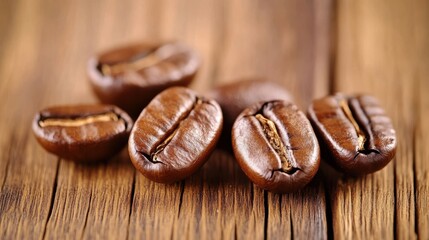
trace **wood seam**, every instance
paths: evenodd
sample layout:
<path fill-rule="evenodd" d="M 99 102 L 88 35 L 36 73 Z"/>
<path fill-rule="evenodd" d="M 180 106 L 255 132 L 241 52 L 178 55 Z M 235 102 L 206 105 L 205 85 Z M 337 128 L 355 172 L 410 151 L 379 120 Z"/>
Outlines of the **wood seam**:
<path fill-rule="evenodd" d="M 129 235 L 131 222 L 132 213 L 134 202 L 135 189 L 136 181 L 136 171 L 137 170 L 133 169 L 133 178 L 131 190 L 130 197 L 130 204 L 129 208 L 130 208 L 128 221 L 128 225 L 127 230 L 126 239 L 129 239 Z"/>
<path fill-rule="evenodd" d="M 42 239 L 45 239 L 46 237 L 46 236 L 48 225 L 51 220 L 52 215 L 55 202 L 58 184 L 59 169 L 60 169 L 61 158 L 57 158 L 57 165 L 56 172 L 54 180 L 53 188 L 51 196 L 49 209 L 47 219 L 46 218 L 44 229 L 42 235 Z"/>

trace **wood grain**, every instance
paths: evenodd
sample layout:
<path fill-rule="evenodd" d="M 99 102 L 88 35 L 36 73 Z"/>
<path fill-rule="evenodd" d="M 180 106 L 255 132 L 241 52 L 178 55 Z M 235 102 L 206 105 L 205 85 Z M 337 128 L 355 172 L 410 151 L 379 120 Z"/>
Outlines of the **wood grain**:
<path fill-rule="evenodd" d="M 428 148 L 429 144 L 427 137 L 429 133 L 429 125 L 426 120 L 429 119 L 429 95 L 426 93 L 429 88 L 429 70 L 428 66 L 429 60 L 429 34 L 424 23 L 429 22 L 429 4 L 426 0 L 417 8 L 413 9 L 414 21 L 417 26 L 413 32 L 413 37 L 412 39 L 414 44 L 413 51 L 414 66 L 411 64 L 412 77 L 416 83 L 414 95 L 414 104 L 411 108 L 416 108 L 416 117 L 413 135 L 414 135 L 414 163 L 413 167 L 414 173 L 415 203 L 415 231 L 420 239 L 429 239 L 429 209 L 428 205 L 429 199 L 429 152 Z"/>
<path fill-rule="evenodd" d="M 47 63 L 50 63 L 45 53 L 46 45 L 42 43 L 42 19 L 38 12 L 37 2 L 22 2 L 12 3 L 4 9 L 14 11 L 14 13 L 9 15 L 7 36 L 2 35 L 0 78 L 0 92 L 3 99 L 0 110 L 2 116 L 0 126 L 3 136 L 0 141 L 2 159 L 0 165 L 2 188 L 0 196 L 0 223 L 1 235 L 5 238 L 15 238 L 22 239 L 43 236 L 49 212 L 58 162 L 57 158 L 41 151 L 35 141 L 31 136 L 31 129 L 30 124 L 34 111 L 45 99 L 42 90 L 39 96 L 33 90 L 39 85 L 44 85 L 47 81 L 43 77 L 48 65 L 42 64 L 39 57 L 43 56 Z"/>
<path fill-rule="evenodd" d="M 417 95 L 418 112 L 414 134 L 415 154 L 415 158 L 414 169 L 415 173 L 414 177 L 416 205 L 415 215 L 416 223 L 415 229 L 420 239 L 429 239 L 429 209 L 428 205 L 429 199 L 429 165 L 428 161 L 429 157 L 429 152 L 427 147 L 429 144 L 426 136 L 429 134 L 429 125 L 426 123 L 429 116 L 429 97 L 426 93 L 429 88 L 429 81 L 427 80 L 428 70 L 426 66 L 420 65 L 419 75 L 418 77 L 420 81 L 417 86 L 418 90 Z M 427 49 L 422 51 L 429 52 L 428 44 L 422 45 L 421 46 Z M 427 43 L 429 40 L 429 35 L 426 35 L 425 40 Z M 428 62 L 428 54 L 425 60 L 423 57 L 423 61 Z M 427 14 L 425 19 L 428 19 L 429 14 Z"/>
<path fill-rule="evenodd" d="M 0 122 L 0 235 L 2 239 L 243 239 L 324 239 L 328 238 L 347 239 L 429 239 L 429 168 L 428 136 L 429 98 L 426 93 L 429 89 L 429 28 L 429 3 L 424 0 L 410 2 L 382 0 L 378 1 L 220 0 L 150 0 L 98 1 L 6 0 L 0 2 Z M 296 193 L 279 195 L 266 192 L 254 186 L 246 177 L 228 151 L 216 150 L 202 169 L 190 178 L 178 183 L 166 185 L 149 181 L 136 171 L 130 163 L 126 149 L 108 162 L 92 165 L 79 165 L 56 157 L 44 151 L 37 143 L 31 132 L 31 120 L 35 112 L 49 105 L 98 102 L 87 83 L 86 61 L 95 52 L 137 41 L 162 41 L 176 39 L 186 42 L 200 53 L 203 65 L 191 87 L 202 93 L 214 86 L 242 78 L 263 77 L 278 82 L 290 90 L 299 106 L 305 111 L 312 99 L 340 90 L 347 93 L 366 92 L 375 95 L 392 118 L 397 131 L 399 142 L 396 158 L 383 171 L 360 178 L 342 176 L 325 164 L 310 185 Z"/>
<path fill-rule="evenodd" d="M 428 32 L 425 26 L 428 18 L 427 2 L 421 1 L 410 4 L 400 1 L 341 1 L 338 7 L 338 19 L 337 62 L 335 76 L 335 90 L 351 93 L 366 92 L 378 97 L 393 121 L 399 141 L 396 157 L 391 164 L 381 171 L 363 178 L 355 179 L 338 178 L 331 184 L 330 195 L 333 213 L 334 237 L 339 238 L 378 239 L 382 238 L 415 239 L 419 233 L 424 240 L 425 230 L 421 231 L 419 225 L 427 225 L 427 207 L 420 204 L 427 199 L 427 195 L 416 196 L 416 184 L 422 188 L 418 191 L 427 193 L 427 177 L 425 181 L 421 175 L 427 173 L 427 165 L 420 160 L 416 162 L 416 154 L 419 155 L 415 145 L 416 123 L 419 116 L 415 114 L 424 98 L 418 99 L 420 87 L 427 86 Z M 418 173 L 419 179 L 415 179 Z"/>
<path fill-rule="evenodd" d="M 321 84 L 324 88 L 315 90 L 315 81 L 328 82 L 328 76 L 318 71 L 318 66 L 327 66 L 328 60 L 328 49 L 327 40 L 329 32 L 329 27 L 318 29 L 316 24 L 329 25 L 329 3 L 318 6 L 315 2 L 289 1 L 250 1 L 243 5 L 241 1 L 231 1 L 229 9 L 236 9 L 227 15 L 229 24 L 225 31 L 223 55 L 219 69 L 218 78 L 220 82 L 252 76 L 261 76 L 280 83 L 290 90 L 298 104 L 305 109 L 317 91 L 327 93 L 329 84 Z M 243 226 L 247 229 L 255 229 L 255 233 L 238 234 L 238 239 L 257 238 L 276 238 L 288 236 L 299 236 L 304 239 L 308 237 L 327 238 L 327 232 L 325 196 L 321 179 L 316 178 L 315 183 L 300 192 L 284 197 L 269 193 L 265 193 L 254 187 L 246 190 L 243 195 L 253 195 L 253 204 L 262 202 L 259 209 L 253 209 L 250 218 L 256 219 L 256 226 Z M 246 211 L 237 215 L 245 215 L 249 210 L 245 208 L 238 208 L 237 211 Z M 241 226 L 237 224 L 238 233 L 242 232 Z M 258 230 L 265 224 L 265 232 Z M 322 17 L 316 18 L 319 13 Z M 273 52 L 273 46 L 277 48 Z M 261 216 L 265 217 L 264 222 Z"/>

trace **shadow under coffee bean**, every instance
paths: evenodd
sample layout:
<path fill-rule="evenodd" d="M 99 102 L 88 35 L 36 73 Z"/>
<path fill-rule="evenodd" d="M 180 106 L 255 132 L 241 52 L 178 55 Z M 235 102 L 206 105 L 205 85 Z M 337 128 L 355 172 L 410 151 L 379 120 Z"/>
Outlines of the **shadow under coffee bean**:
<path fill-rule="evenodd" d="M 304 114 L 294 104 L 284 101 L 270 101 L 256 104 L 244 110 L 238 117 L 233 126 L 232 133 L 232 141 L 234 154 L 240 166 L 250 180 L 263 189 L 281 193 L 290 192 L 300 189 L 310 182 L 317 172 L 320 162 L 319 146 L 316 137 L 308 120 Z"/>
<path fill-rule="evenodd" d="M 135 167 L 145 176 L 154 181 L 165 183 L 175 182 L 188 177 L 201 167 L 207 160 L 211 152 L 213 151 L 221 133 L 223 120 L 221 110 L 218 104 L 213 100 L 209 100 L 196 94 L 195 92 L 189 89 L 181 87 L 173 87 L 162 92 L 154 98 L 142 112 L 136 122 L 130 135 L 128 149 L 131 160 Z"/>
<path fill-rule="evenodd" d="M 58 106 L 45 109 L 37 113 L 33 121 L 33 131 L 39 143 L 48 151 L 62 158 L 79 162 L 89 162 L 108 159 L 122 149 L 126 143 L 132 127 L 133 121 L 123 110 L 111 105 L 74 105 L 70 106 Z"/>
<path fill-rule="evenodd" d="M 190 84 L 194 77 L 200 65 L 200 60 L 196 53 L 190 48 L 183 44 L 175 42 L 160 44 L 136 44 L 110 50 L 94 57 L 89 60 L 88 67 L 88 73 L 92 87 L 97 96 L 103 103 L 114 104 L 120 107 L 126 111 L 135 119 L 142 110 L 157 94 L 171 86 L 186 86 Z"/>
<path fill-rule="evenodd" d="M 379 170 L 388 164 L 394 156 L 396 151 L 396 135 L 391 122 L 375 98 L 367 95 L 349 96 L 339 94 L 315 100 L 314 100 L 308 111 L 308 115 L 318 137 L 324 154 L 324 158 L 337 169 L 344 173 L 354 175 L 368 174 Z"/>

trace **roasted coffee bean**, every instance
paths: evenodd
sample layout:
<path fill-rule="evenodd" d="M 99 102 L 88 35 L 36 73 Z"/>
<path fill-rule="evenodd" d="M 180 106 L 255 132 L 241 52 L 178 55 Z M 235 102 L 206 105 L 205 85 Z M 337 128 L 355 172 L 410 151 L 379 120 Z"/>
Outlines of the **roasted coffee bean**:
<path fill-rule="evenodd" d="M 80 162 L 87 162 L 100 160 L 104 160 L 112 156 L 122 149 L 126 143 L 132 127 L 133 121 L 125 112 L 115 106 L 107 105 L 75 105 L 73 106 L 58 106 L 45 109 L 37 113 L 33 121 L 33 131 L 38 141 L 46 150 L 63 158 Z"/>
<path fill-rule="evenodd" d="M 115 104 L 125 110 L 133 117 L 137 117 L 144 107 L 159 93 L 165 89 L 172 86 L 186 86 L 190 84 L 194 77 L 200 65 L 200 61 L 197 55 L 192 49 L 185 45 L 176 42 L 161 44 L 137 44 L 111 50 L 89 59 L 88 72 L 91 84 L 96 94 L 103 103 Z"/>
<path fill-rule="evenodd" d="M 292 102 L 293 98 L 286 89 L 284 89 L 281 85 L 271 81 L 260 79 L 243 79 L 238 81 L 219 86 L 208 92 L 207 96 L 212 99 L 218 102 L 222 109 L 224 120 L 224 125 L 220 143 L 222 148 L 231 149 L 231 134 L 232 126 L 238 115 L 246 108 L 256 103 L 274 100 L 283 100 Z"/>
<path fill-rule="evenodd" d="M 154 181 L 165 183 L 174 182 L 183 179 L 192 174 L 203 165 L 214 148 L 221 132 L 223 119 L 221 110 L 219 106 L 215 101 L 206 99 L 197 95 L 196 93 L 189 89 L 181 87 L 174 87 L 166 90 L 155 97 L 141 113 L 132 130 L 129 142 L 129 154 L 132 162 L 137 169 L 145 176 Z"/>
<path fill-rule="evenodd" d="M 354 175 L 368 174 L 379 170 L 388 164 L 395 154 L 396 150 L 396 136 L 391 121 L 380 106 L 378 102 L 374 97 L 366 95 L 348 96 L 338 94 L 313 101 L 313 104 L 309 107 L 308 115 L 320 142 L 324 158 L 339 170 L 347 174 Z"/>
<path fill-rule="evenodd" d="M 310 124 L 305 115 L 294 104 L 284 101 L 269 101 L 256 104 L 244 110 L 239 116 L 233 125 L 232 134 L 232 143 L 235 156 L 241 168 L 253 183 L 262 188 L 270 191 L 283 193 L 297 190 L 305 186 L 314 176 L 318 170 L 320 162 L 319 146 L 316 137 Z"/>

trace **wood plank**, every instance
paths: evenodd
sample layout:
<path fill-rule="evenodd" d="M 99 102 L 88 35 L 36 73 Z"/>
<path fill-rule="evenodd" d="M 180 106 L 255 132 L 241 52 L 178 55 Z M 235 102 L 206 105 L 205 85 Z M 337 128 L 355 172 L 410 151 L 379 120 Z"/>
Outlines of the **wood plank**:
<path fill-rule="evenodd" d="M 67 238 L 75 238 L 78 236 L 87 239 L 101 238 L 120 239 L 126 238 L 127 234 L 128 222 L 132 189 L 133 174 L 134 170 L 128 163 L 128 157 L 126 152 L 106 164 L 98 164 L 93 166 L 79 165 L 66 161 L 61 161 L 55 199 L 51 217 L 46 230 L 46 238 L 50 239 Z"/>
<path fill-rule="evenodd" d="M 428 205 L 429 199 L 429 149 L 428 151 L 429 141 L 427 137 L 429 133 L 429 124 L 427 123 L 429 118 L 429 96 L 427 92 L 429 89 L 429 70 L 428 66 L 429 60 L 429 30 L 426 28 L 429 21 L 429 1 L 421 1 L 413 12 L 415 29 L 413 33 L 413 42 L 414 46 L 413 50 L 414 58 L 411 64 L 415 64 L 413 67 L 414 72 L 413 77 L 417 83 L 415 87 L 415 93 L 416 119 L 414 135 L 414 151 L 415 155 L 414 170 L 414 177 L 416 204 L 416 224 L 416 231 L 419 239 L 429 239 L 429 209 Z"/>
<path fill-rule="evenodd" d="M 161 31 L 162 38 L 176 35 L 180 39 L 190 42 L 205 56 L 204 63 L 209 62 L 209 67 L 205 65 L 194 86 L 197 90 L 206 89 L 214 82 L 222 82 L 237 71 L 258 71 L 270 77 L 271 70 L 258 66 L 263 60 L 270 59 L 273 64 L 283 66 L 283 60 L 287 59 L 297 65 L 291 57 L 297 55 L 296 44 L 305 40 L 310 36 L 317 35 L 317 41 L 310 46 L 309 52 L 300 57 L 300 61 L 308 63 L 305 69 L 313 71 L 308 79 L 313 78 L 316 72 L 324 70 L 322 66 L 327 66 L 328 51 L 327 42 L 328 27 L 316 31 L 314 18 L 306 22 L 307 15 L 301 17 L 299 23 L 293 24 L 284 36 L 290 38 L 299 33 L 299 39 L 289 40 L 294 42 L 283 51 L 285 55 L 266 54 L 267 49 L 271 48 L 272 38 L 262 38 L 261 31 L 276 32 L 273 26 L 296 19 L 299 15 L 287 15 L 299 10 L 307 10 L 310 17 L 316 9 L 314 3 L 306 5 L 295 2 L 285 6 L 279 1 L 271 5 L 257 0 L 247 4 L 237 1 L 222 5 L 212 5 L 204 1 L 190 1 L 183 6 L 174 2 L 166 5 Z M 146 238 L 235 238 L 262 238 L 267 235 L 267 209 L 272 202 L 268 202 L 268 194 L 252 185 L 241 171 L 230 154 L 217 150 L 199 173 L 181 184 L 180 196 L 176 185 L 168 186 L 151 183 L 138 173 L 130 227 L 130 238 L 145 234 Z M 314 232 L 317 236 L 326 237 L 327 231 L 323 188 L 318 181 L 313 190 L 299 194 L 279 208 L 279 213 L 287 209 L 288 203 L 300 206 L 313 203 L 315 207 L 303 212 L 298 209 L 294 210 L 295 230 L 297 234 L 308 232 L 304 225 L 314 220 Z M 290 70 L 294 78 L 277 73 L 275 80 L 286 85 L 299 83 L 301 78 L 310 74 L 305 71 Z M 257 16 L 265 22 L 239 36 L 231 35 L 247 25 L 254 25 L 258 22 L 251 16 Z M 265 49 L 255 49 L 252 42 L 242 48 L 242 43 L 257 38 Z M 328 13 L 319 13 L 317 20 L 329 21 Z M 303 203 L 309 193 L 313 195 L 315 191 L 320 196 Z M 154 189 L 151 196 L 145 194 L 144 188 Z M 280 9 L 274 17 L 267 14 L 274 9 Z M 257 62 L 245 54 L 254 54 L 261 62 Z M 318 74 L 319 81 L 327 81 L 327 76 Z M 301 217 L 309 219 L 313 216 L 317 217 L 306 222 L 301 221 Z M 278 226 L 278 220 L 273 216 L 273 226 Z M 315 54 L 320 61 L 316 63 L 312 58 Z M 231 64 L 238 66 L 233 70 L 228 70 Z M 193 6 L 198 10 L 188 10 L 189 5 Z M 158 198 L 159 206 L 152 202 Z M 327 5 L 322 11 L 330 10 Z M 285 230 L 282 223 L 281 234 Z M 193 18 L 199 21 L 190 23 Z M 167 199 L 165 191 L 170 192 Z M 315 91 L 307 87 L 306 91 Z M 272 233 L 272 237 L 280 236 Z M 309 101 L 307 96 L 303 101 Z M 188 16 L 193 16 L 191 21 Z M 217 19 L 219 15 L 223 19 Z M 282 44 L 282 38 L 278 44 Z M 177 215 L 177 221 L 173 218 Z"/>
<path fill-rule="evenodd" d="M 161 17 L 159 29 L 161 39 L 166 40 L 176 39 L 184 42 L 192 47 L 198 52 L 202 62 L 201 68 L 190 87 L 200 92 L 204 91 L 212 87 L 215 80 L 214 76 L 217 70 L 217 66 L 221 51 L 219 42 L 222 42 L 222 33 L 225 19 L 224 18 L 225 5 L 224 1 L 196 0 L 184 0 L 180 1 L 170 0 L 165 0 L 160 3 L 162 10 L 160 13 Z"/>
<path fill-rule="evenodd" d="M 328 91 L 328 83 L 327 69 L 323 68 L 328 66 L 328 49 L 329 19 L 330 3 L 319 4 L 314 1 L 252 1 L 248 2 L 232 1 L 228 8 L 228 24 L 225 30 L 225 39 L 218 79 L 222 82 L 244 77 L 261 76 L 284 85 L 295 97 L 297 104 L 305 109 L 313 95 L 324 94 Z M 266 193 L 262 194 L 255 186 L 253 204 L 260 203 L 259 208 L 251 218 L 257 219 L 256 227 L 260 229 L 263 223 L 265 225 L 264 236 L 270 238 L 278 238 L 300 236 L 310 236 L 318 238 L 327 238 L 328 228 L 326 218 L 326 210 L 324 189 L 319 177 L 315 182 L 308 187 L 297 193 L 281 195 Z M 236 225 L 237 230 L 253 227 L 240 222 L 238 217 Z M 263 235 L 236 235 L 240 238 L 263 237 Z M 237 211 L 248 212 L 247 208 L 239 207 Z M 265 212 L 264 219 L 260 219 L 263 212 Z M 249 189 L 243 193 L 249 195 Z M 317 89 L 313 86 L 324 86 Z"/>
<path fill-rule="evenodd" d="M 3 182 L 0 197 L 0 233 L 6 238 L 136 238 L 258 238 L 277 238 L 285 236 L 327 238 L 328 228 L 324 188 L 320 176 L 307 188 L 297 193 L 282 196 L 265 192 L 250 183 L 229 153 L 217 150 L 206 165 L 197 174 L 181 183 L 166 185 L 151 182 L 135 171 L 129 161 L 126 150 L 109 162 L 92 166 L 74 164 L 46 153 L 30 135 L 30 120 L 36 110 L 49 105 L 96 101 L 86 80 L 86 60 L 93 52 L 129 42 L 144 39 L 162 40 L 174 38 L 187 42 L 201 53 L 204 65 L 192 87 L 202 92 L 215 84 L 246 76 L 265 76 L 286 86 L 295 96 L 299 105 L 305 108 L 313 96 L 324 95 L 328 90 L 328 54 L 330 2 L 270 1 L 253 0 L 246 4 L 242 1 L 132 1 L 82 1 L 18 1 L 9 7 L 13 13 L 10 27 L 0 26 L 8 30 L 8 37 L 1 38 L 0 75 L 0 92 L 4 99 L 1 110 L 0 128 L 3 134 L 0 140 L 2 158 L 8 161 L 0 161 L 0 178 Z M 15 106 L 12 110 L 6 106 Z"/>
<path fill-rule="evenodd" d="M 392 120 L 397 131 L 398 145 L 396 157 L 393 162 L 380 172 L 355 179 L 338 177 L 331 182 L 330 197 L 332 211 L 334 238 L 346 238 L 350 239 L 387 238 L 412 239 L 416 238 L 416 197 L 414 140 L 416 88 L 426 75 L 420 75 L 421 69 L 427 68 L 427 57 L 423 60 L 422 49 L 427 56 L 427 33 L 426 22 L 429 9 L 422 1 L 417 1 L 412 4 L 400 1 L 340 1 L 338 8 L 338 20 L 337 59 L 334 90 L 349 93 L 366 92 L 378 97 Z M 422 186 L 423 193 L 427 180 L 419 178 L 416 184 Z"/>
<path fill-rule="evenodd" d="M 325 57 L 317 55 L 326 62 L 315 63 L 312 57 L 316 54 L 316 44 L 307 39 L 315 34 L 314 19 L 306 22 L 307 16 L 313 16 L 315 9 L 313 3 L 307 5 L 293 2 L 288 5 L 279 1 L 267 3 L 262 1 L 252 1 L 245 4 L 239 1 L 225 3 L 225 13 L 216 13 L 224 17 L 217 33 L 222 35 L 221 41 L 210 42 L 219 56 L 213 56 L 214 61 L 214 68 L 211 72 L 212 81 L 219 83 L 232 80 L 244 76 L 265 75 L 288 86 L 289 84 L 297 86 L 299 90 L 293 89 L 294 93 L 301 95 L 306 81 L 309 86 L 312 82 L 316 64 L 326 64 L 327 58 L 327 48 L 321 49 L 317 48 Z M 268 194 L 252 185 L 246 178 L 228 153 L 216 152 L 200 173 L 185 181 L 181 204 L 179 217 L 174 226 L 173 238 L 185 237 L 190 238 L 204 237 L 209 238 L 262 238 L 267 237 L 268 209 L 271 203 L 268 199 Z M 306 213 L 310 215 L 323 216 L 315 221 L 320 227 L 314 229 L 318 236 L 326 236 L 327 230 L 325 215 L 325 205 L 321 204 Z M 276 69 L 268 68 L 266 61 L 275 66 L 283 66 L 285 60 L 296 66 L 301 66 L 302 61 L 308 63 L 301 69 L 288 68 L 289 72 L 285 71 L 281 68 Z M 308 230 L 301 227 L 299 216 L 311 218 L 305 214 L 301 215 L 295 214 L 296 225 L 294 230 L 298 234 Z M 277 55 L 277 51 L 268 51 L 274 46 L 285 44 L 289 44 Z M 298 44 L 308 46 L 309 50 L 300 55 L 297 50 Z M 265 37 L 264 32 L 284 34 L 279 38 Z M 296 204 L 309 196 L 305 194 L 299 195 L 292 202 Z M 307 14 L 301 18 L 293 13 L 299 10 L 307 10 Z M 281 31 L 275 27 L 288 22 L 291 26 Z M 189 35 L 198 37 L 199 28 L 195 26 L 195 30 L 190 30 Z M 213 8 L 201 10 L 205 16 L 210 11 L 217 12 L 218 8 Z M 324 200 L 323 186 L 317 185 L 316 189 L 322 188 L 320 199 L 323 204 Z M 308 96 L 302 98 L 297 102 L 309 102 Z M 279 224 L 276 218 L 272 218 L 273 225 Z M 305 91 L 314 92 L 311 88 L 306 87 Z M 173 29 L 181 28 L 181 24 L 174 21 L 179 27 Z M 288 206 L 291 202 L 287 202 L 282 206 Z M 291 24 L 296 18 L 300 20 Z M 223 175 L 217 175 L 221 170 Z M 328 78 L 319 78 L 326 81 Z M 298 64 L 294 58 L 298 58 Z M 302 84 L 301 78 L 305 79 Z M 274 15 L 269 14 L 274 11 Z"/>
<path fill-rule="evenodd" d="M 129 233 L 130 238 L 139 238 L 143 235 L 147 239 L 195 238 L 207 233 L 209 227 L 219 231 L 221 226 L 205 226 L 200 220 L 204 214 L 201 200 L 206 194 L 201 191 L 202 176 L 195 177 L 177 184 L 167 185 L 154 183 L 137 173 L 136 178 L 134 197 Z M 159 22 L 151 22 L 158 25 L 159 38 L 165 40 L 178 39 L 195 48 L 200 54 L 203 63 L 202 67 L 191 87 L 201 92 L 213 85 L 211 76 L 216 65 L 216 48 L 217 38 L 220 34 L 220 26 L 223 7 L 222 1 L 201 1 L 197 0 L 177 1 L 168 0 L 159 2 L 160 16 Z M 209 215 L 209 221 L 214 220 L 213 216 Z"/>
<path fill-rule="evenodd" d="M 260 76 L 281 83 L 294 94 L 298 105 L 305 109 L 309 104 L 314 94 L 318 96 L 326 94 L 328 83 L 328 58 L 329 51 L 328 46 L 330 13 L 331 3 L 327 0 L 324 4 L 317 1 L 271 1 L 267 3 L 263 1 L 251 1 L 244 4 L 240 1 L 231 1 L 227 11 L 227 26 L 224 32 L 225 39 L 222 45 L 222 54 L 223 58 L 220 64 L 218 78 L 221 83 L 239 78 Z"/>
<path fill-rule="evenodd" d="M 12 35 L 13 28 L 10 27 L 15 25 L 16 20 L 16 16 L 18 15 L 14 14 L 18 11 L 16 9 L 18 5 L 16 1 L 7 0 L 0 2 L 0 9 L 2 9 L 2 13 L 0 16 L 0 33 L 2 33 L 0 36 L 0 49 L 0 56 L 3 56 L 7 49 L 4 47 L 10 39 L 13 34 Z M 0 61 L 4 61 L 5 59 L 0 57 Z"/>
<path fill-rule="evenodd" d="M 17 238 L 24 239 L 42 238 L 49 213 L 57 167 L 58 159 L 40 150 L 31 133 L 31 120 L 37 105 L 45 99 L 44 95 L 46 91 L 41 86 L 47 82 L 43 78 L 47 66 L 39 60 L 47 48 L 43 41 L 43 17 L 39 11 L 39 7 L 36 1 L 31 2 L 15 2 L 13 7 L 5 9 L 11 11 L 8 21 L 9 29 L 6 36 L 2 36 L 2 40 L 0 60 L 0 93 L 2 97 L 0 127 L 2 134 L 0 138 L 0 150 L 1 154 L 0 169 L 0 178 L 2 182 L 0 198 L 0 235 L 5 239 Z M 34 100 L 28 102 L 28 98 Z"/>
<path fill-rule="evenodd" d="M 264 202 L 259 199 L 265 196 L 263 191 L 252 186 L 248 181 L 236 163 L 227 152 L 217 150 L 212 156 L 207 164 L 193 177 L 185 182 L 185 187 L 179 217 L 177 222 L 174 227 L 174 238 L 182 238 L 182 237 L 194 239 L 202 238 L 207 239 L 214 239 L 225 238 L 227 239 L 252 237 L 263 238 L 264 234 Z"/>
<path fill-rule="evenodd" d="M 47 226 L 45 237 L 51 239 L 80 237 L 86 239 L 102 238 L 117 239 L 126 238 L 128 234 L 127 230 L 130 222 L 130 212 L 134 189 L 135 171 L 130 162 L 126 148 L 122 153 L 107 163 L 90 166 L 76 164 L 62 160 L 58 175 L 55 199 L 52 208 L 52 213 Z M 62 78 L 64 82 L 60 93 L 64 95 L 64 89 L 68 89 L 68 102 L 75 103 L 77 98 L 82 102 L 92 102 L 96 101 L 87 82 L 86 71 L 86 60 L 94 53 L 112 47 L 140 40 L 144 34 L 137 24 L 131 23 L 142 21 L 139 11 L 129 11 L 129 9 L 140 9 L 147 6 L 134 1 L 108 1 L 104 2 L 82 1 L 69 1 L 70 6 L 64 7 L 64 2 L 58 2 L 52 9 L 62 10 L 62 14 L 69 15 L 59 26 L 75 26 L 68 29 L 68 34 L 71 39 L 72 45 L 65 52 L 71 56 L 68 62 L 58 66 L 58 72 L 67 73 Z M 61 97 L 56 97 L 55 102 L 61 102 Z M 152 25 L 147 31 L 151 33 Z"/>
<path fill-rule="evenodd" d="M 415 180 L 414 178 L 416 193 L 415 192 L 416 200 L 416 230 L 419 239 L 429 239 L 429 209 L 428 205 L 429 199 L 429 165 L 428 161 L 429 157 L 429 153 L 428 149 L 429 143 L 427 137 L 429 133 L 429 126 L 427 123 L 427 119 L 429 119 L 429 98 L 427 91 L 429 88 L 429 81 L 426 79 L 429 73 L 427 67 L 422 64 L 418 67 L 420 68 L 418 76 L 416 76 L 419 80 L 419 84 L 416 89 L 419 89 L 418 95 L 418 117 L 415 130 L 415 163 L 414 167 L 415 173 Z M 421 45 L 425 52 L 429 53 L 428 44 Z M 423 62 L 429 63 L 428 55 L 423 56 Z M 429 42 L 428 34 L 426 36 L 424 41 Z M 427 13 L 426 17 L 429 16 Z"/>
<path fill-rule="evenodd" d="M 171 239 L 173 235 L 173 228 L 176 222 L 179 213 L 181 198 L 183 187 L 181 183 L 171 184 L 167 185 L 153 182 L 143 177 L 140 173 L 136 173 L 135 187 L 131 211 L 130 214 L 130 221 L 128 229 L 128 237 L 131 239 Z"/>

